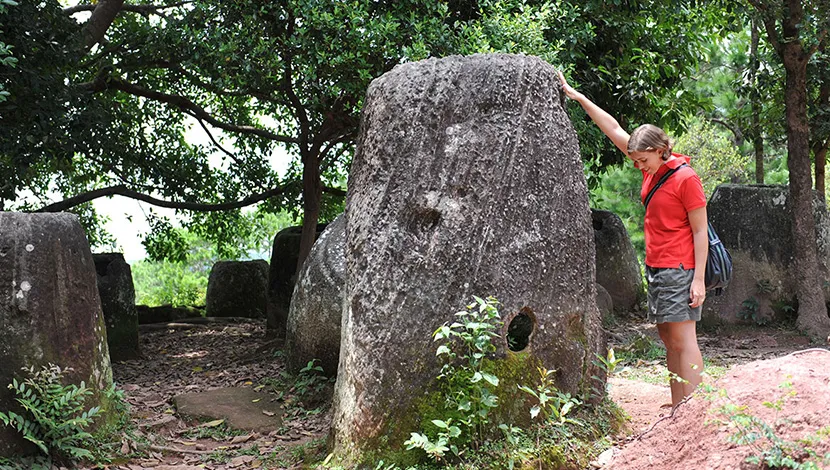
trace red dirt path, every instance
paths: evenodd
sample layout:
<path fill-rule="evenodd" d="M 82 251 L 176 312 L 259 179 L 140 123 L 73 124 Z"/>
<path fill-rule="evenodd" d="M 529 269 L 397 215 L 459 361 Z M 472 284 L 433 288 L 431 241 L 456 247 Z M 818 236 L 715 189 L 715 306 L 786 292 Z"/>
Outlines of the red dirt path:
<path fill-rule="evenodd" d="M 818 457 L 811 458 L 821 468 L 830 468 L 830 459 L 821 458 L 830 453 L 830 352 L 821 348 L 795 352 L 780 358 L 757 361 L 736 366 L 723 377 L 713 383 L 708 392 L 704 386 L 688 401 L 680 405 L 671 416 L 660 421 L 649 431 L 624 446 L 604 468 L 617 470 L 662 469 L 687 470 L 767 468 L 747 463 L 747 457 L 773 445 L 765 439 L 758 441 L 759 447 L 754 449 L 747 445 L 737 445 L 730 442 L 730 438 L 737 430 L 734 421 L 718 412 L 719 408 L 728 403 L 747 407 L 747 413 L 770 425 L 779 438 L 794 443 L 811 436 L 816 436 L 818 442 L 809 446 Z M 624 389 L 611 392 L 621 406 L 634 416 L 632 423 L 636 433 L 641 432 L 649 412 L 655 422 L 660 415 L 659 406 L 667 396 L 656 398 L 652 401 L 631 398 L 651 395 L 643 383 L 627 384 L 623 382 L 622 386 L 636 386 L 638 395 L 627 395 Z M 774 403 L 780 401 L 780 411 L 763 403 Z M 796 457 L 802 460 L 810 456 L 803 454 Z M 787 389 L 785 383 L 791 383 L 793 388 Z M 798 443 L 797 447 L 804 448 L 806 444 Z M 656 387 L 652 391 L 658 393 L 660 387 Z"/>

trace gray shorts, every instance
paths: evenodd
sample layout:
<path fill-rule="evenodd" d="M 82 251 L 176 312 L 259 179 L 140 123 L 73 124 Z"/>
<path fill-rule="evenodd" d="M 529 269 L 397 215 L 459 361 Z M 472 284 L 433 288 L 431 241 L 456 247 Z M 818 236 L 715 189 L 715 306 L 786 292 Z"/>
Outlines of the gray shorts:
<path fill-rule="evenodd" d="M 701 318 L 702 305 L 695 308 L 690 308 L 690 289 L 694 274 L 694 269 L 683 269 L 681 264 L 681 268 L 653 268 L 646 265 L 646 275 L 648 283 L 648 320 L 653 323 L 678 322 L 692 320 L 698 322 Z"/>

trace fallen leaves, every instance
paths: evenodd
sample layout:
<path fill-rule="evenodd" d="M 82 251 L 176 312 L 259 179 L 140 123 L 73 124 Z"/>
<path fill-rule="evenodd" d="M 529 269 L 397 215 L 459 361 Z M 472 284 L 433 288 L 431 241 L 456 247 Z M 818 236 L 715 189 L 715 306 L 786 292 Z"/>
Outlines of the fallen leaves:
<path fill-rule="evenodd" d="M 228 434 L 221 430 L 222 419 L 200 424 L 182 421 L 170 404 L 173 397 L 181 393 L 242 385 L 249 386 L 264 396 L 260 400 L 275 400 L 273 382 L 267 381 L 279 377 L 284 370 L 283 357 L 272 352 L 281 342 L 266 338 L 264 321 L 228 326 L 221 325 L 203 326 L 190 330 L 168 329 L 142 332 L 140 345 L 145 355 L 142 360 L 113 363 L 114 378 L 131 406 L 131 416 L 136 427 L 131 437 L 121 443 L 122 455 L 134 455 L 131 461 L 112 468 L 122 470 L 196 470 L 233 470 L 262 468 L 265 457 L 279 455 L 286 462 L 297 462 L 290 452 L 291 447 L 326 436 L 329 427 L 330 413 L 310 415 L 294 412 L 279 431 L 268 434 L 248 433 L 242 435 Z M 206 428 L 204 434 L 211 437 L 196 437 L 198 428 Z M 144 452 L 136 456 L 136 450 Z"/>

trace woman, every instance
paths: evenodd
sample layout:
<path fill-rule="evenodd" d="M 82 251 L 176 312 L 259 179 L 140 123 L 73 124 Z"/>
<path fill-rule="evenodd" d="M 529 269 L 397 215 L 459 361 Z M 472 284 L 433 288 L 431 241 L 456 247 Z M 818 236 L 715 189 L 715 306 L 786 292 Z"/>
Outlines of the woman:
<path fill-rule="evenodd" d="M 657 324 L 659 335 L 667 349 L 667 366 L 673 378 L 670 382 L 673 408 L 690 395 L 701 381 L 703 362 L 696 338 L 696 323 L 701 317 L 701 307 L 705 299 L 704 275 L 708 249 L 706 199 L 700 179 L 688 164 L 688 157 L 672 153 L 672 144 L 664 131 L 654 125 L 645 125 L 638 128 L 630 135 L 621 128 L 617 120 L 569 85 L 560 71 L 559 76 L 566 96 L 578 102 L 594 122 L 643 174 L 641 200 L 645 199 L 658 180 L 671 169 L 678 169 L 654 193 L 646 209 L 645 221 L 646 251 L 646 273 L 648 284 L 648 320 Z"/>

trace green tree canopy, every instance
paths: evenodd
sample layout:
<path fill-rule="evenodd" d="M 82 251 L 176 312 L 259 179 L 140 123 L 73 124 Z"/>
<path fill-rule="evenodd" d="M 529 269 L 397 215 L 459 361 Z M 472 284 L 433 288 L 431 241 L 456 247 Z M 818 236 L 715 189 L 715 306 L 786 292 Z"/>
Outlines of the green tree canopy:
<path fill-rule="evenodd" d="M 92 224 L 97 219 L 86 203 L 98 197 L 119 194 L 187 213 L 187 226 L 221 245 L 234 245 L 244 220 L 239 209 L 257 203 L 264 211 L 295 210 L 304 220 L 303 254 L 309 251 L 318 219 L 326 219 L 342 208 L 345 179 L 354 145 L 364 93 L 370 81 L 401 62 L 457 54 L 498 51 L 538 55 L 570 69 L 585 92 L 629 125 L 650 121 L 670 127 L 680 125 L 681 110 L 695 100 L 681 91 L 683 80 L 699 61 L 699 43 L 722 31 L 731 12 L 712 3 L 657 1 L 645 6 L 628 2 L 487 0 L 445 2 L 417 0 L 377 1 L 298 0 L 221 2 L 216 0 L 136 4 L 122 0 L 84 1 L 64 8 L 57 0 L 24 3 L 7 11 L 0 42 L 12 47 L 21 67 L 0 66 L 0 83 L 11 95 L 0 107 L 0 206 L 17 210 L 77 210 Z M 575 119 L 586 157 L 602 165 L 621 159 L 583 119 Z M 294 158 L 288 174 L 280 176 L 273 170 L 269 160 L 283 152 Z M 203 129 L 209 143 L 201 145 L 185 140 L 185 131 L 192 126 Z M 164 241 L 170 222 L 155 222 L 157 240 Z M 67 199 L 52 204 L 55 192 Z"/>
<path fill-rule="evenodd" d="M 8 45 L 0 41 L 0 66 L 13 67 L 16 63 L 16 59 L 11 56 L 11 47 Z M 5 12 L 7 7 L 16 5 L 17 3 L 12 0 L 0 0 L 0 19 Z M 5 101 L 9 95 L 9 94 L 0 83 L 0 102 Z"/>

